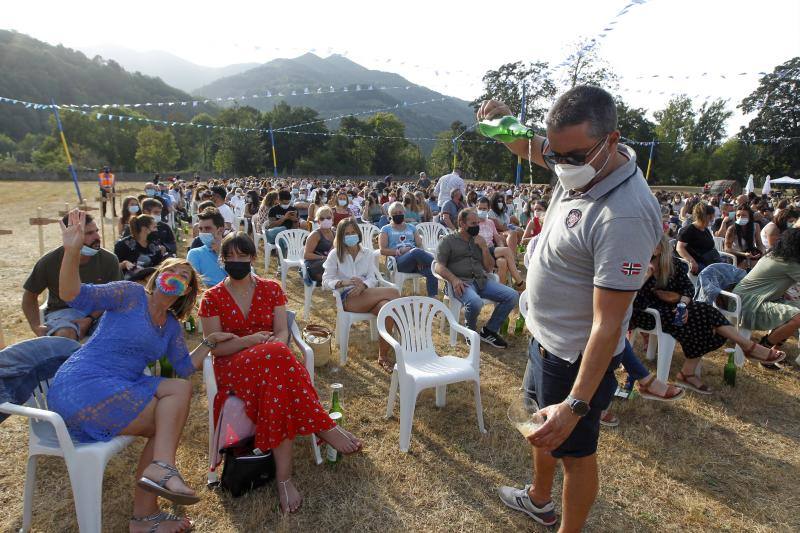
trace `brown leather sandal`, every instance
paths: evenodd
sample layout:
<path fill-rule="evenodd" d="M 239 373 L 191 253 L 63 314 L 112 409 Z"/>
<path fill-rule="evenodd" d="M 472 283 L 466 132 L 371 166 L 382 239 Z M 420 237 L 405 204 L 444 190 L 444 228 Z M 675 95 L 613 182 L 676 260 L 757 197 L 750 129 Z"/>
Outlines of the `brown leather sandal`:
<path fill-rule="evenodd" d="M 664 396 L 656 393 L 650 389 L 650 385 L 656 380 L 656 375 L 652 374 L 646 382 L 638 381 L 636 385 L 637 391 L 642 398 L 652 400 L 669 402 L 681 399 L 685 394 L 685 390 L 677 386 L 666 383 L 666 390 Z M 672 394 L 669 393 L 672 389 Z"/>
<path fill-rule="evenodd" d="M 676 377 L 676 382 L 683 387 L 690 390 L 703 395 L 711 395 L 713 390 L 705 384 L 701 382 L 700 385 L 696 385 L 690 382 L 689 379 L 694 378 L 699 381 L 701 379 L 695 374 L 686 375 L 681 370 Z"/>
<path fill-rule="evenodd" d="M 769 355 L 767 359 L 760 358 L 753 355 L 753 351 L 760 345 L 766 347 L 761 343 L 752 340 L 750 347 L 744 351 L 744 355 L 747 360 L 764 364 L 775 364 L 784 360 L 786 356 L 786 353 L 777 349 L 775 345 L 769 347 Z"/>

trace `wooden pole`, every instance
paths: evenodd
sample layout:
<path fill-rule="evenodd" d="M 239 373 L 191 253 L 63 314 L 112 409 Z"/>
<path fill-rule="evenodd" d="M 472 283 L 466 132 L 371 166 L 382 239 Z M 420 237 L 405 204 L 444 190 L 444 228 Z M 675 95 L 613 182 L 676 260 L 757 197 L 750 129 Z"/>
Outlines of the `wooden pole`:
<path fill-rule="evenodd" d="M 42 257 L 44 254 L 44 238 L 43 225 L 38 223 L 38 233 L 39 253 L 39 257 Z M 42 208 L 37 206 L 37 217 L 41 222 L 42 216 Z"/>
<path fill-rule="evenodd" d="M 5 338 L 4 337 L 4 333 L 2 325 L 2 321 L 0 321 L 0 349 L 4 349 L 6 346 Z M 4 230 L 0 229 L 0 235 L 5 235 L 10 234 L 13 232 L 10 230 Z"/>

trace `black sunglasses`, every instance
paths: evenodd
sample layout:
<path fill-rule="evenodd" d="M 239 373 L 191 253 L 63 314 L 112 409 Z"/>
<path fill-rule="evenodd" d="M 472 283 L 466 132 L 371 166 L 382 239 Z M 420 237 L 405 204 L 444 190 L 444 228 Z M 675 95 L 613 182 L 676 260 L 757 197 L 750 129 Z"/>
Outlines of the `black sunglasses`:
<path fill-rule="evenodd" d="M 560 154 L 551 150 L 549 150 L 543 154 L 543 158 L 548 164 L 552 166 L 556 164 L 568 164 L 576 166 L 580 166 L 586 164 L 586 159 L 600 146 L 605 142 L 608 137 L 605 137 L 599 141 L 583 154 Z"/>

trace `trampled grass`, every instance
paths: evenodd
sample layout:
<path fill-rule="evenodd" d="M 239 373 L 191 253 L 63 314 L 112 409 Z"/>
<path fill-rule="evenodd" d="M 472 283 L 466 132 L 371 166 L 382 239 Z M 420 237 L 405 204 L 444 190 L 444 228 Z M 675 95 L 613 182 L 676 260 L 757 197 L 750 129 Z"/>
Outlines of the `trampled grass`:
<path fill-rule="evenodd" d="M 324 402 L 328 399 L 327 384 L 342 381 L 348 428 L 365 440 L 365 451 L 333 467 L 313 464 L 308 438 L 299 439 L 295 446 L 295 482 L 306 498 L 300 513 L 283 518 L 277 510 L 277 493 L 271 485 L 237 500 L 204 489 L 207 455 L 207 404 L 200 374 L 193 376 L 195 388 L 191 413 L 179 450 L 178 465 L 188 482 L 202 493 L 202 503 L 183 509 L 195 520 L 197 531 L 544 531 L 500 503 L 495 491 L 498 484 L 526 484 L 531 477 L 529 448 L 505 417 L 506 408 L 518 390 L 525 365 L 527 338 L 511 337 L 509 350 L 483 349 L 481 358 L 482 394 L 487 435 L 478 433 L 471 388 L 467 383 L 448 387 L 448 405 L 437 410 L 432 392 L 423 393 L 417 402 L 410 454 L 398 450 L 399 418 L 384 419 L 389 379 L 374 363 L 377 350 L 364 323 L 353 328 L 348 365 L 336 374 L 326 367 L 317 371 L 317 385 Z M 671 405 L 637 399 L 613 404 L 622 421 L 619 428 L 603 431 L 600 444 L 601 492 L 587 524 L 586 531 L 800 531 L 800 386 L 796 366 L 774 374 L 749 363 L 740 370 L 734 390 L 722 386 L 723 352 L 707 356 L 702 373 L 716 392 L 708 398 L 688 393 L 685 400 Z M 0 314 L 8 343 L 32 336 L 20 311 L 21 286 L 38 256 L 37 229 L 27 224 L 40 205 L 50 217 L 75 197 L 71 183 L 6 183 L 0 183 L 0 229 L 13 229 L 13 235 L 0 235 L 4 252 L 0 258 Z M 23 486 L 27 453 L 27 423 L 14 416 L 0 426 L 0 530 L 16 530 L 21 526 Z M 70 486 L 63 462 L 56 458 L 41 459 L 34 505 L 34 531 L 77 531 Z M 104 481 L 103 522 L 105 531 L 126 531 L 131 510 L 133 473 L 142 442 L 138 442 L 110 461 Z M 329 292 L 315 291 L 311 321 L 334 327 L 335 308 Z M 297 275 L 289 276 L 289 308 L 302 309 L 302 286 Z M 45 226 L 46 250 L 61 242 L 57 225 Z M 678 348 L 673 361 L 673 377 L 683 358 Z M 437 344 L 444 353 L 448 348 L 445 336 L 437 336 Z M 791 360 L 798 355 L 795 341 L 788 345 Z M 85 195 L 94 196 L 94 184 L 83 184 Z M 200 337 L 192 336 L 188 344 L 193 347 Z"/>

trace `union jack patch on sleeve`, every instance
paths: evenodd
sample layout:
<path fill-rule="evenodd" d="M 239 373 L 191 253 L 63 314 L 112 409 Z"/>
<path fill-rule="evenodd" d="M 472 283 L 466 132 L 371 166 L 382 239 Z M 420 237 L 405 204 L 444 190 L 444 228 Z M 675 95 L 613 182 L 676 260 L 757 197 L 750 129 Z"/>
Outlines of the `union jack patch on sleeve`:
<path fill-rule="evenodd" d="M 639 263 L 626 262 L 622 263 L 621 271 L 623 275 L 630 276 L 635 276 L 640 274 L 642 270 L 642 265 Z"/>

